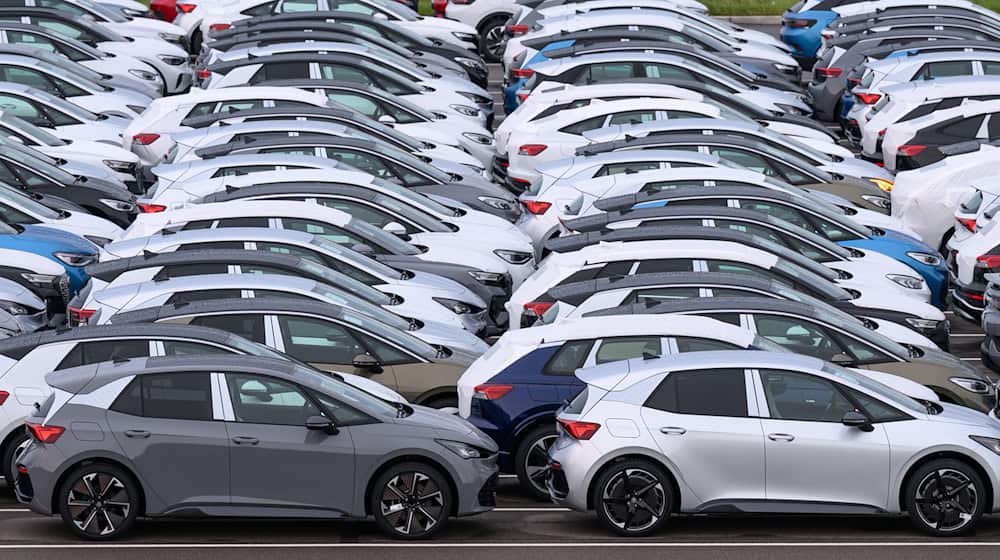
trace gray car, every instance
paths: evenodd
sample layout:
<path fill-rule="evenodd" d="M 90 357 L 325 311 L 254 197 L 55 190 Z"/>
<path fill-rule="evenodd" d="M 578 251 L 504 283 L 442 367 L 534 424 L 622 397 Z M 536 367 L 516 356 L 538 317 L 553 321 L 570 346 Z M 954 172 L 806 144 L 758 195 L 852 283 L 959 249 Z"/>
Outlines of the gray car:
<path fill-rule="evenodd" d="M 60 515 L 71 532 L 88 540 L 110 540 L 129 532 L 138 517 L 190 516 L 344 518 L 374 518 L 380 529 L 394 538 L 411 539 L 429 537 L 444 528 L 451 515 L 463 516 L 489 511 L 494 505 L 497 447 L 488 437 L 461 418 L 422 407 L 388 403 L 339 381 L 288 361 L 234 356 L 145 358 L 96 364 L 48 374 L 46 380 L 54 392 L 27 422 L 33 441 L 18 459 L 17 498 L 42 515 Z"/>

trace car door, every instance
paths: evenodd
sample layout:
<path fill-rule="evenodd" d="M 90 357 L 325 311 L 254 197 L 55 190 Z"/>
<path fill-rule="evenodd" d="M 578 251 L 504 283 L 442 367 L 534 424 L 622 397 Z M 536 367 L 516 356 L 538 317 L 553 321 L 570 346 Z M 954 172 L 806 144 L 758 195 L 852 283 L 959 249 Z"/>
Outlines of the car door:
<path fill-rule="evenodd" d="M 874 423 L 870 432 L 843 425 L 842 420 L 846 413 L 860 411 L 851 396 L 850 390 L 823 377 L 795 371 L 761 370 L 757 376 L 757 392 L 761 410 L 766 458 L 766 495 L 768 500 L 799 502 L 856 505 L 885 509 L 889 502 L 890 452 L 887 435 L 882 424 Z"/>
<path fill-rule="evenodd" d="M 211 374 L 204 372 L 188 372 L 142 375 L 135 377 L 114 402 L 106 415 L 113 436 L 141 478 L 149 507 L 167 511 L 192 506 L 223 506 L 229 503 L 229 436 L 222 418 L 222 411 L 213 409 Z"/>
<path fill-rule="evenodd" d="M 641 408 L 642 420 L 682 484 L 691 489 L 701 507 L 744 500 L 762 500 L 765 496 L 765 454 L 763 432 L 752 390 L 753 385 L 750 374 L 741 369 L 674 371 L 663 379 Z"/>
<path fill-rule="evenodd" d="M 286 380 L 263 375 L 242 373 L 225 373 L 225 384 L 232 411 L 225 422 L 230 444 L 231 506 L 238 508 L 270 508 L 255 513 L 270 512 L 275 514 L 306 510 L 335 515 L 348 512 L 353 504 L 355 488 L 354 446 L 349 427 L 339 427 L 336 433 L 306 428 L 307 419 L 320 416 L 338 421 L 305 389 Z"/>

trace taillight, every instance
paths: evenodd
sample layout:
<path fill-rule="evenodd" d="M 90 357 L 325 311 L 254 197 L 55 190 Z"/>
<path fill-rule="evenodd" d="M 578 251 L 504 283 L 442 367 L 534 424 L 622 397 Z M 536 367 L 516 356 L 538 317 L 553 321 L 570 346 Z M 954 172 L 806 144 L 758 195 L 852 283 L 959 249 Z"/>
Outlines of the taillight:
<path fill-rule="evenodd" d="M 522 205 L 526 208 L 528 212 L 534 215 L 540 215 L 545 214 L 550 207 L 551 207 L 551 203 L 542 201 L 536 201 L 528 200 L 526 201 L 521 201 Z"/>
<path fill-rule="evenodd" d="M 867 93 L 854 93 L 855 97 L 862 103 L 869 105 L 875 104 L 881 98 L 881 94 Z"/>
<path fill-rule="evenodd" d="M 444 14 L 447 8 L 448 0 L 433 0 L 431 3 L 431 7 L 433 11 L 437 14 Z"/>
<path fill-rule="evenodd" d="M 87 309 L 70 306 L 68 309 L 69 313 L 69 319 L 71 324 L 82 325 L 87 323 L 96 312 L 96 309 Z"/>
<path fill-rule="evenodd" d="M 981 255 L 976 258 L 977 264 L 990 269 L 1000 268 L 1000 255 Z"/>
<path fill-rule="evenodd" d="M 201 70 L 197 70 L 196 74 L 198 78 L 203 80 L 211 77 L 211 71 L 206 69 L 199 69 Z"/>
<path fill-rule="evenodd" d="M 26 428 L 33 438 L 42 443 L 46 443 L 48 444 L 56 442 L 65 430 L 65 428 L 58 426 L 50 426 L 39 424 L 29 423 L 26 423 Z"/>
<path fill-rule="evenodd" d="M 191 13 L 197 8 L 197 4 L 185 3 L 177 3 L 176 6 L 177 10 L 183 13 Z"/>
<path fill-rule="evenodd" d="M 827 78 L 835 78 L 841 76 L 842 72 L 842 68 L 815 68 L 815 74 L 820 77 Z"/>
<path fill-rule="evenodd" d="M 533 302 L 524 303 L 523 307 L 525 314 L 541 318 L 556 302 L 541 302 L 535 301 Z"/>
<path fill-rule="evenodd" d="M 973 218 L 956 218 L 957 222 L 966 229 L 971 232 L 976 232 L 977 220 Z"/>
<path fill-rule="evenodd" d="M 579 440 L 587 440 L 591 439 L 601 426 L 596 423 L 558 419 L 557 420 L 560 426 L 573 438 Z"/>
<path fill-rule="evenodd" d="M 547 149 L 547 145 L 543 144 L 527 144 L 521 145 L 518 149 L 518 155 L 535 156 L 543 152 Z"/>
<path fill-rule="evenodd" d="M 222 31 L 232 28 L 231 24 L 227 23 L 218 23 L 212 24 L 208 28 L 212 31 Z"/>
<path fill-rule="evenodd" d="M 860 78 L 848 78 L 848 83 L 851 87 L 856 86 L 860 84 L 861 80 Z"/>
<path fill-rule="evenodd" d="M 530 28 L 526 25 L 522 24 L 513 24 L 507 26 L 506 31 L 511 35 L 520 35 L 528 32 Z"/>
<path fill-rule="evenodd" d="M 9 396 L 9 392 L 0 390 L 0 406 L 2 406 L 5 402 Z"/>
<path fill-rule="evenodd" d="M 797 29 L 807 28 L 816 24 L 816 20 L 799 19 L 785 19 L 783 22 L 784 25 L 790 28 Z"/>
<path fill-rule="evenodd" d="M 132 143 L 145 146 L 151 144 L 160 138 L 160 135 L 155 133 L 140 133 L 133 136 Z"/>
<path fill-rule="evenodd" d="M 141 213 L 157 213 L 162 212 L 167 210 L 167 206 L 159 204 L 148 203 L 138 202 L 137 205 Z"/>
<path fill-rule="evenodd" d="M 534 70 L 525 68 L 520 68 L 516 69 L 512 69 L 511 72 L 512 77 L 518 79 L 526 79 L 532 77 L 534 73 Z"/>
<path fill-rule="evenodd" d="M 527 93 L 517 93 L 516 96 L 519 101 L 519 102 L 523 103 L 529 96 L 529 94 Z"/>
<path fill-rule="evenodd" d="M 903 156 L 910 157 L 914 157 L 926 150 L 927 146 L 925 145 L 902 145 L 897 148 L 898 154 Z"/>
<path fill-rule="evenodd" d="M 877 135 L 879 139 L 884 138 L 885 135 L 887 131 L 887 129 L 881 129 Z"/>
<path fill-rule="evenodd" d="M 473 398 L 476 398 L 486 400 L 495 400 L 499 399 L 514 389 L 512 385 L 498 384 L 482 384 L 475 387 Z"/>

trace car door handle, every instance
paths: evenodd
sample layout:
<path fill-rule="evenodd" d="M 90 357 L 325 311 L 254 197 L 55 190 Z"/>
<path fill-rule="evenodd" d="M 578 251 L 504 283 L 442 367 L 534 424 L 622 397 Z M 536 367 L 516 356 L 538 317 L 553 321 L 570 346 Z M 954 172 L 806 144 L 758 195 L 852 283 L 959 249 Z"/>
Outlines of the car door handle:
<path fill-rule="evenodd" d="M 794 441 L 795 437 L 793 435 L 784 433 L 772 433 L 767 436 L 770 440 L 775 441 L 782 441 L 789 442 Z"/>
<path fill-rule="evenodd" d="M 150 437 L 151 433 L 145 430 L 126 430 L 124 433 L 126 437 L 131 438 L 146 438 Z"/>
<path fill-rule="evenodd" d="M 233 442 L 238 445 L 256 445 L 259 443 L 259 439 L 254 437 L 244 436 L 237 436 L 232 438 Z"/>
<path fill-rule="evenodd" d="M 686 429 L 682 427 L 670 426 L 666 427 L 661 427 L 660 432 L 666 435 L 683 435 L 686 433 Z"/>

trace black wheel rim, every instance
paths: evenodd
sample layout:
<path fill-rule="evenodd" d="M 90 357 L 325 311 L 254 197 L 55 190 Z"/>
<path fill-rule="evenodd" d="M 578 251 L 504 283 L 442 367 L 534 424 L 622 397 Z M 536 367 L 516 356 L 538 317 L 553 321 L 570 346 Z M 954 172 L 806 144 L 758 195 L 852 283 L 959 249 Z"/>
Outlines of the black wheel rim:
<path fill-rule="evenodd" d="M 419 472 L 399 473 L 388 482 L 383 490 L 380 502 L 380 508 L 382 516 L 394 531 L 402 535 L 417 536 L 426 533 L 436 526 L 447 512 L 443 493 L 431 477 Z"/>
<path fill-rule="evenodd" d="M 8 471 L 12 477 L 16 477 L 17 469 L 17 463 L 20 456 L 24 451 L 29 446 L 31 442 L 30 438 L 26 438 L 14 448 L 11 457 L 11 462 L 8 466 Z M 13 480 L 8 481 L 8 485 L 13 485 Z"/>
<path fill-rule="evenodd" d="M 502 53 L 504 26 L 505 25 L 499 24 L 490 27 L 484 35 L 484 43 L 487 52 L 494 57 L 499 57 Z"/>
<path fill-rule="evenodd" d="M 917 486 L 915 498 L 917 513 L 923 523 L 939 532 L 953 532 L 963 528 L 973 521 L 974 513 L 977 509 L 979 498 L 978 490 L 973 482 L 966 474 L 954 469 L 937 469 L 924 477 Z"/>
<path fill-rule="evenodd" d="M 128 492 L 123 483 L 115 476 L 100 472 L 90 472 L 78 478 L 71 488 L 67 496 L 66 507 L 75 526 L 85 533 L 97 536 L 104 536 L 116 532 L 128 517 L 132 507 Z"/>
<path fill-rule="evenodd" d="M 549 475 L 549 461 L 548 450 L 555 441 L 558 436 L 554 434 L 549 434 L 542 437 L 534 441 L 525 456 L 524 465 L 524 471 L 531 487 L 539 493 L 547 495 L 546 481 Z"/>
<path fill-rule="evenodd" d="M 602 506 L 607 517 L 613 524 L 624 531 L 637 532 L 645 530 L 657 523 L 665 515 L 666 495 L 662 484 L 656 476 L 648 471 L 638 468 L 620 470 L 609 479 L 602 492 Z"/>

